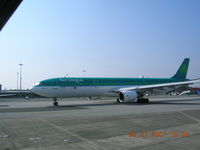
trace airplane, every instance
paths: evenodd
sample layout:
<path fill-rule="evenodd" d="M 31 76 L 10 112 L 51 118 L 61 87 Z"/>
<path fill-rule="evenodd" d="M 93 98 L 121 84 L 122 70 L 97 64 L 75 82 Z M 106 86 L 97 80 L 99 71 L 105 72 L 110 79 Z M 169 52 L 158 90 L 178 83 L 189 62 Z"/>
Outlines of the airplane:
<path fill-rule="evenodd" d="M 96 78 L 86 77 L 82 78 L 78 77 L 67 77 L 47 79 L 41 81 L 32 88 L 31 91 L 36 94 L 43 96 L 52 98 L 54 102 L 53 103 L 54 106 L 58 106 L 57 98 L 80 97 L 104 97 L 102 96 L 109 97 L 117 97 L 117 102 L 121 103 L 134 102 L 141 104 L 149 104 L 149 99 L 144 97 L 145 93 L 148 92 L 161 93 L 165 93 L 177 89 L 184 87 L 188 87 L 188 85 L 200 82 L 200 78 L 191 80 L 186 79 L 190 58 L 185 58 L 175 75 L 170 78 Z"/>

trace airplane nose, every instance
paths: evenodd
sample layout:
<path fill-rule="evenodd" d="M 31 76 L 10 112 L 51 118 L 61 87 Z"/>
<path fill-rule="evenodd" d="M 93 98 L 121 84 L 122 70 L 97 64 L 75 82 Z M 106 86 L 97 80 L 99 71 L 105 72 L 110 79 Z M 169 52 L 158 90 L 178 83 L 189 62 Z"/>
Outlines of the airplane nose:
<path fill-rule="evenodd" d="M 37 91 L 35 86 L 31 88 L 31 92 L 36 94 L 36 90 Z"/>

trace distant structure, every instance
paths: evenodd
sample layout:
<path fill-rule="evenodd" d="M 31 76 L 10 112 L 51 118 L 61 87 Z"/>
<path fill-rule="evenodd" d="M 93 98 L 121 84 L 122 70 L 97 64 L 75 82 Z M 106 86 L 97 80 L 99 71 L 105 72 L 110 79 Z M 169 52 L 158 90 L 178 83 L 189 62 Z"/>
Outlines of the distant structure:
<path fill-rule="evenodd" d="M 20 90 L 22 90 L 22 68 L 23 64 L 19 64 L 20 68 L 20 74 L 19 72 L 20 78 Z"/>
<path fill-rule="evenodd" d="M 0 83 L 0 92 L 2 89 L 2 85 Z"/>

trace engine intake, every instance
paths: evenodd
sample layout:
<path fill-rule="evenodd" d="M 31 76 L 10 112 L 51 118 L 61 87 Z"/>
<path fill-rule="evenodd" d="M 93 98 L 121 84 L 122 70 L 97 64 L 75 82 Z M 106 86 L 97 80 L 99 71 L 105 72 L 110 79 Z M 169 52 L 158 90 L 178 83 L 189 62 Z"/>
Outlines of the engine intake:
<path fill-rule="evenodd" d="M 137 100 L 138 96 L 137 92 L 135 91 L 121 91 L 119 94 L 119 100 L 125 102 L 133 102 Z"/>

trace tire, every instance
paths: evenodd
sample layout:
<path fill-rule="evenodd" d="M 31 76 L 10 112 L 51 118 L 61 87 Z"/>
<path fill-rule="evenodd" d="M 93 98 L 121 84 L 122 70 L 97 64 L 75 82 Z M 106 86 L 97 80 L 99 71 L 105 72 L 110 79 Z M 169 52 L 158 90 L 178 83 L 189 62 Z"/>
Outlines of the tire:
<path fill-rule="evenodd" d="M 58 102 L 57 101 L 53 103 L 54 106 L 58 106 Z"/>

